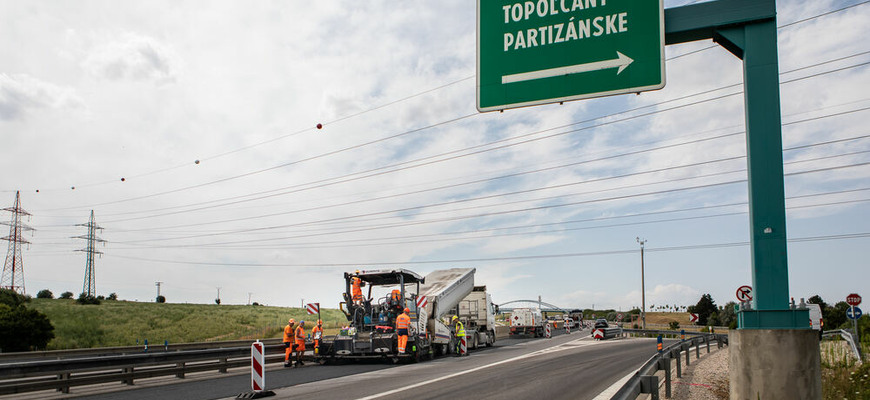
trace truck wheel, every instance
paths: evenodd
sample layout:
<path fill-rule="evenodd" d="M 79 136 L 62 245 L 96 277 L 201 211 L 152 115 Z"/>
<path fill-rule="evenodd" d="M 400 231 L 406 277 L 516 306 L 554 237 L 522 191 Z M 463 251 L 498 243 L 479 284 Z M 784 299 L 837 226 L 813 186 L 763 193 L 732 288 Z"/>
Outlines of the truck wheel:
<path fill-rule="evenodd" d="M 490 331 L 488 334 L 488 339 L 485 343 L 485 346 L 488 347 L 492 347 L 494 343 L 495 339 L 495 336 L 494 331 Z"/>
<path fill-rule="evenodd" d="M 478 345 L 479 339 L 478 334 L 475 334 L 473 338 L 472 350 L 473 349 L 475 350 L 478 349 Z"/>

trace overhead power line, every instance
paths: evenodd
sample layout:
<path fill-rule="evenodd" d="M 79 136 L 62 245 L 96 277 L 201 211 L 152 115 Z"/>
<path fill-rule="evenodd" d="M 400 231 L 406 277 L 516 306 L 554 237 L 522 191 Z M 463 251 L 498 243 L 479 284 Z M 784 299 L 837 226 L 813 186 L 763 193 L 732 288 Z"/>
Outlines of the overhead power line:
<path fill-rule="evenodd" d="M 169 264 L 241 267 L 343 267 L 365 265 L 379 266 L 398 265 L 447 264 L 478 263 L 482 262 L 511 261 L 599 256 L 633 254 L 637 253 L 636 249 L 624 250 L 568 253 L 541 254 L 518 256 L 466 258 L 427 260 L 387 261 L 356 260 L 352 262 L 308 263 L 231 263 L 183 261 L 168 259 L 157 259 L 114 255 L 113 257 L 130 260 Z M 725 243 L 717 243 L 650 248 L 646 251 L 663 252 L 698 250 L 749 246 L 749 242 L 729 242 Z M 803 237 L 788 239 L 788 242 L 797 243 L 818 241 L 859 239 L 870 238 L 870 232 L 859 232 L 846 234 Z"/>
<path fill-rule="evenodd" d="M 700 104 L 740 94 L 742 91 L 720 96 L 709 99 L 702 100 L 687 104 L 680 105 L 647 113 L 631 116 L 616 120 L 606 121 L 595 125 L 578 128 L 574 130 L 559 132 L 542 137 L 534 138 L 515 143 L 492 147 L 486 147 L 505 142 L 520 139 L 524 137 L 532 136 L 558 129 L 582 124 L 601 119 L 603 119 L 628 112 L 638 110 L 644 108 L 648 108 L 649 106 L 640 107 L 628 111 L 611 114 L 607 116 L 594 118 L 557 127 L 538 131 L 492 142 L 482 145 L 475 146 L 461 150 L 454 151 L 446 153 L 442 153 L 442 155 L 431 156 L 424 159 L 429 159 L 430 161 L 387 170 L 383 170 L 385 167 L 373 169 L 369 171 L 376 171 L 365 175 L 357 176 L 358 173 L 345 175 L 346 179 L 336 178 L 332 178 L 323 180 L 309 184 L 305 184 L 295 185 L 291 187 L 296 189 L 275 194 L 277 193 L 266 194 L 259 197 L 251 198 L 246 198 L 249 196 L 236 196 L 235 198 L 245 198 L 236 201 L 214 205 L 206 206 L 174 212 L 117 220 L 110 220 L 106 223 L 127 221 L 146 218 L 151 218 L 189 212 L 196 211 L 235 204 L 288 194 L 292 193 L 296 193 L 304 190 L 308 190 L 330 186 L 357 180 L 369 178 L 375 176 L 379 176 L 388 173 L 393 173 L 398 171 L 410 169 L 441 162 L 447 161 L 461 157 L 465 157 L 490 151 L 503 149 L 505 148 L 563 135 L 613 124 L 656 114 L 686 107 L 688 106 Z M 866 110 L 867 108 L 845 112 L 835 115 L 841 115 Z M 786 123 L 783 125 L 789 125 L 801 122 L 809 121 L 814 119 L 807 119 L 805 120 Z M 104 203 L 100 205 L 112 204 L 131 200 L 135 199 L 128 199 L 126 200 Z M 483 148 L 483 149 L 466 153 L 462 153 L 461 152 L 475 148 Z M 854 68 L 855 66 L 841 68 L 830 72 L 834 72 L 840 71 L 850 68 Z M 455 153 L 460 153 L 461 154 L 443 158 L 436 158 Z M 412 161 L 400 163 L 399 165 L 407 164 L 419 161 L 420 160 L 412 160 Z M 721 88 L 707 91 L 701 93 L 708 93 L 723 89 Z M 801 78 L 796 79 L 785 82 L 786 83 L 794 82 L 803 79 Z M 669 100 L 667 101 L 655 104 L 656 105 L 672 102 L 674 100 Z M 739 84 L 725 86 L 724 88 L 739 86 Z M 829 72 L 824 72 L 822 73 L 812 75 L 817 76 L 823 75 Z M 216 201 L 212 200 L 204 203 L 213 203 Z M 157 194 L 149 195 L 148 197 L 159 195 L 159 193 Z M 867 64 L 867 63 L 858 64 L 858 66 Z M 308 159 L 312 159 L 320 156 L 315 156 Z M 277 189 L 269 192 L 273 192 L 282 189 Z M 682 98 L 693 96 L 695 95 L 691 95 L 689 96 L 685 96 Z M 188 207 L 192 205 L 182 206 L 180 207 Z M 819 65 L 824 64 L 828 62 L 817 64 Z M 333 179 L 342 179 L 335 181 Z M 140 199 L 143 197 L 135 198 L 136 199 Z"/>

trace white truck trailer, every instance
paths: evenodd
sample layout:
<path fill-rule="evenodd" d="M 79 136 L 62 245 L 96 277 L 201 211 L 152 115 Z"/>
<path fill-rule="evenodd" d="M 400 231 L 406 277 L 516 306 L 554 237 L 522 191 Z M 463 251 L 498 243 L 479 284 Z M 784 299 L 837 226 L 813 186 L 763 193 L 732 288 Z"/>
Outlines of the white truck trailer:
<path fill-rule="evenodd" d="M 516 308 L 511 312 L 510 321 L 510 335 L 530 334 L 534 337 L 539 337 L 543 336 L 544 328 L 544 319 L 539 308 Z"/>
<path fill-rule="evenodd" d="M 496 307 L 492 302 L 490 294 L 486 290 L 486 286 L 474 286 L 472 292 L 467 295 L 459 304 L 458 309 L 458 317 L 465 327 L 467 339 L 468 347 L 472 349 L 476 349 L 482 345 L 489 347 L 493 345 L 496 339 L 495 330 L 495 321 Z"/>

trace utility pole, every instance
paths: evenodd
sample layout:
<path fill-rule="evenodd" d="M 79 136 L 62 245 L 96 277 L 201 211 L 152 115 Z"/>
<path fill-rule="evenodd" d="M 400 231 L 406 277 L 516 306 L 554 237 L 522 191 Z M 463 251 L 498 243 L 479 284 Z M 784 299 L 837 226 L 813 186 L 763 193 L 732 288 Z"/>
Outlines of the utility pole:
<path fill-rule="evenodd" d="M 217 291 L 217 295 L 216 300 L 217 298 L 217 304 L 220 304 L 220 291 L 221 287 L 216 287 Z"/>
<path fill-rule="evenodd" d="M 640 239 L 638 236 L 636 239 L 640 245 L 641 265 L 642 296 L 642 302 L 641 317 L 642 329 L 646 329 L 645 320 L 645 294 L 644 261 L 644 246 L 647 241 L 646 239 Z"/>
<path fill-rule="evenodd" d="M 25 294 L 24 273 L 24 268 L 21 250 L 21 245 L 30 243 L 21 236 L 23 231 L 33 231 L 34 229 L 22 223 L 21 216 L 28 216 L 32 215 L 20 207 L 20 195 L 17 191 L 13 207 L 2 210 L 12 212 L 12 218 L 10 223 L 0 222 L 1 224 L 10 226 L 9 235 L 1 238 L 8 241 L 9 245 L 0 283 L 0 288 L 12 290 L 23 295 Z"/>
<path fill-rule="evenodd" d="M 160 281 L 156 281 L 155 284 L 157 288 L 157 298 L 161 297 L 160 296 L 160 290 L 161 284 L 164 282 Z"/>
<path fill-rule="evenodd" d="M 247 305 L 250 305 L 251 304 L 251 300 L 252 292 L 248 292 L 248 300 Z"/>
<path fill-rule="evenodd" d="M 94 258 L 94 254 L 104 254 L 95 248 L 97 242 L 105 243 L 106 241 L 96 236 L 96 229 L 104 229 L 97 225 L 94 220 L 94 212 L 91 210 L 89 222 L 85 224 L 78 224 L 75 226 L 83 226 L 88 228 L 88 235 L 76 236 L 74 238 L 87 240 L 87 245 L 85 249 L 76 250 L 87 253 L 85 273 L 82 292 L 89 297 L 96 297 Z"/>

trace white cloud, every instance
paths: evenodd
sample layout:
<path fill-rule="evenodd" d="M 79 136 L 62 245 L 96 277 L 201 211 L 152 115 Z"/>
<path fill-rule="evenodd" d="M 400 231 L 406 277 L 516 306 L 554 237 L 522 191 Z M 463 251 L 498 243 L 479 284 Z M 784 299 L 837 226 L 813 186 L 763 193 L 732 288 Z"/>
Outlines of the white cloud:
<path fill-rule="evenodd" d="M 648 311 L 654 305 L 670 305 L 687 306 L 696 304 L 703 293 L 700 289 L 676 283 L 671 284 L 657 285 L 651 290 L 646 290 L 646 303 Z M 621 304 L 629 303 L 640 307 L 641 303 L 641 292 L 638 290 L 629 292 L 624 296 Z"/>
<path fill-rule="evenodd" d="M 152 81 L 158 84 L 171 83 L 176 79 L 177 69 L 176 61 L 167 46 L 150 37 L 128 32 L 106 41 L 100 45 L 95 46 L 82 62 L 82 67 L 95 77 L 113 80 L 119 80 Z"/>
<path fill-rule="evenodd" d="M 59 86 L 40 80 L 26 74 L 12 74 L 0 73 L 0 120 L 12 120 L 23 119 L 31 111 L 41 109 L 81 109 L 84 105 L 82 100 L 73 89 Z"/>

